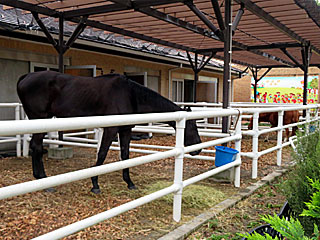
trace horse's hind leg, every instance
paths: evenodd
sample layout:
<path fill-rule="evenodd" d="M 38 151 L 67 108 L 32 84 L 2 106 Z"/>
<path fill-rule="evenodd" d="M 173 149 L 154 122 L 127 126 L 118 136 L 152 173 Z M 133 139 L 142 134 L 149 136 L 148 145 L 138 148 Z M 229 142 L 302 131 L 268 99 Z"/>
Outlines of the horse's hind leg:
<path fill-rule="evenodd" d="M 129 159 L 129 147 L 131 135 L 131 128 L 124 128 L 126 129 L 121 129 L 119 132 L 120 142 L 121 156 L 121 160 L 125 160 Z M 132 181 L 130 177 L 129 170 L 129 168 L 125 168 L 127 169 L 123 169 L 123 179 L 127 184 L 129 189 L 136 189 L 136 187 Z"/>
<path fill-rule="evenodd" d="M 94 166 L 98 166 L 102 165 L 107 155 L 109 149 L 116 134 L 118 130 L 117 128 L 104 128 L 104 130 L 101 142 L 100 148 L 98 153 L 96 165 Z M 101 192 L 98 183 L 98 176 L 96 176 L 91 178 L 93 186 L 91 190 L 91 192 L 96 193 L 96 194 Z"/>
<path fill-rule="evenodd" d="M 45 178 L 46 176 L 46 174 L 44 168 L 42 156 L 43 156 L 43 142 L 44 134 L 42 133 L 38 134 L 33 134 L 30 145 L 30 147 L 32 151 L 31 156 L 32 154 L 32 161 L 33 175 L 36 179 Z"/>

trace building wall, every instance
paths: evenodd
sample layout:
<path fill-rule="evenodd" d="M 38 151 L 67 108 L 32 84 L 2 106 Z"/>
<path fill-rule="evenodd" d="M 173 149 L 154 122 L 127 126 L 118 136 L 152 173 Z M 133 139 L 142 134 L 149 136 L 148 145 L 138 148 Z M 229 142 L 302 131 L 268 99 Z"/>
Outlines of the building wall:
<path fill-rule="evenodd" d="M 151 76 L 159 76 L 159 93 L 166 97 L 169 97 L 169 73 L 176 73 L 193 75 L 193 71 L 189 68 L 177 68 L 176 66 L 150 62 L 141 60 L 100 53 L 83 50 L 71 49 L 66 52 L 64 59 L 64 63 L 69 66 L 84 65 L 96 65 L 99 70 L 96 75 L 110 73 L 111 69 L 118 73 L 122 74 L 129 71 L 138 72 L 146 72 Z M 33 62 L 56 65 L 58 64 L 58 55 L 54 48 L 50 44 L 36 43 L 25 40 L 19 40 L 7 37 L 0 37 L 0 59 L 25 61 L 23 62 L 27 63 Z M 220 81 L 222 81 L 222 72 L 201 71 L 199 76 L 204 76 L 216 78 Z M 219 101 L 222 101 L 222 84 L 218 84 L 219 88 L 221 88 L 218 92 Z M 29 69 L 21 68 L 21 72 L 16 72 L 22 75 L 30 71 Z M 10 79 L 17 77 L 8 77 L 14 86 L 15 86 L 17 79 Z M 9 101 L 18 100 L 19 99 L 14 98 Z"/>

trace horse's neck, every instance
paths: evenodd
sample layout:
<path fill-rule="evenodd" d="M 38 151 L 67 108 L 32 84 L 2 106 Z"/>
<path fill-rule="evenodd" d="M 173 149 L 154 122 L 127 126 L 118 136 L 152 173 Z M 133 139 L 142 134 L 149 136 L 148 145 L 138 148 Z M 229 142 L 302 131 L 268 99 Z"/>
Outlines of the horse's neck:
<path fill-rule="evenodd" d="M 170 112 L 181 111 L 182 109 L 174 103 L 166 98 L 157 93 L 145 88 L 140 88 L 135 94 L 137 102 L 137 110 L 139 113 L 154 112 L 159 112 L 157 113 L 164 112 Z"/>

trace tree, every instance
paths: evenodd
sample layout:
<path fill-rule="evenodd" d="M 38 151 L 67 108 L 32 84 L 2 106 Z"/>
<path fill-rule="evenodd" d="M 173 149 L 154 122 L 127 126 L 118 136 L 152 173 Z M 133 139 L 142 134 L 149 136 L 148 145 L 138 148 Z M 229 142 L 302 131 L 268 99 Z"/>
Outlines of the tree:
<path fill-rule="evenodd" d="M 318 79 L 317 78 L 313 78 L 310 83 L 310 87 L 314 89 L 318 89 Z M 319 4 L 320 2 L 320 0 L 319 0 Z"/>

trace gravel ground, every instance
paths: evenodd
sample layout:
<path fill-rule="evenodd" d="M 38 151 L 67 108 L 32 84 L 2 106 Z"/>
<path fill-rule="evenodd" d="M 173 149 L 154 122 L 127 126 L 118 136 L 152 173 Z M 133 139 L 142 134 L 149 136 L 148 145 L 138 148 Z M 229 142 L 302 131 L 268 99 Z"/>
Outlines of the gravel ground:
<path fill-rule="evenodd" d="M 173 173 L 174 159 L 170 158 L 130 169 L 131 177 L 139 190 L 129 191 L 122 179 L 121 171 L 104 175 L 99 178 L 102 193 L 98 195 L 90 193 L 91 183 L 90 179 L 75 182 L 57 187 L 56 192 L 52 193 L 41 191 L 20 196 L 0 201 L 0 239 L 29 239 L 115 207 L 144 195 L 147 188 L 151 185 L 161 182 L 173 182 Z M 65 238 L 66 239 L 156 239 L 191 219 L 215 204 L 203 207 L 182 206 L 182 219 L 178 224 L 172 220 L 172 203 L 166 200 L 160 199 L 108 220 Z M 66 160 L 56 160 L 44 158 L 45 168 L 49 176 L 94 166 L 96 153 L 94 149 L 74 148 L 74 158 Z M 0 159 L 1 172 L 0 187 L 32 180 L 31 158 L 22 158 L 13 157 Z M 276 164 L 275 152 L 263 156 L 259 161 L 259 175 L 257 180 L 251 180 L 251 160 L 243 157 L 241 169 L 241 188 L 245 187 L 278 168 Z M 184 180 L 212 168 L 213 162 L 207 161 L 185 159 L 184 166 Z M 229 183 L 217 183 L 209 179 L 198 184 L 208 186 L 224 194 L 222 199 L 216 199 L 220 201 L 232 195 L 238 190 Z M 164 137 L 156 136 L 151 139 L 139 141 L 149 144 L 166 145 L 174 146 L 174 137 L 170 136 Z M 110 151 L 105 163 L 115 162 L 120 158 L 117 151 Z M 242 139 L 242 151 L 251 151 L 251 145 L 248 139 Z M 290 148 L 285 148 L 283 152 L 283 162 L 290 161 Z M 273 140 L 268 143 L 263 143 L 261 149 L 275 145 L 277 141 Z M 130 154 L 131 158 L 139 154 Z"/>

